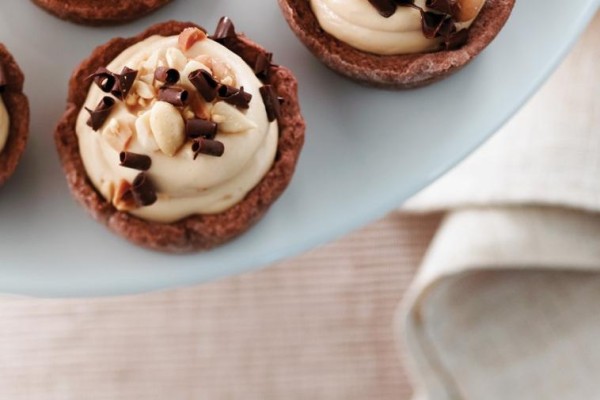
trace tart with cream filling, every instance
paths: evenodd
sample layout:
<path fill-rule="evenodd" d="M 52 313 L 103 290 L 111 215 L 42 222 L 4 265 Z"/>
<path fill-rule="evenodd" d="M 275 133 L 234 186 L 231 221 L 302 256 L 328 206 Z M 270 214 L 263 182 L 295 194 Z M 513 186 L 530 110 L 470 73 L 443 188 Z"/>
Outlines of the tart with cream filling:
<path fill-rule="evenodd" d="M 173 0 L 31 0 L 37 5 L 59 18 L 77 23 L 88 25 L 108 25 L 124 23 L 141 17 L 167 4 Z"/>
<path fill-rule="evenodd" d="M 498 34 L 510 15 L 515 0 L 278 0 L 287 22 L 298 37 L 319 59 L 336 72 L 362 83 L 385 88 L 405 89 L 426 85 L 439 80 L 459 70 L 480 53 Z"/>
<path fill-rule="evenodd" d="M 4 45 L 0 44 L 0 185 L 4 184 L 9 177 L 13 174 L 25 149 L 27 141 L 29 128 L 29 107 L 28 100 L 23 92 L 24 76 L 12 55 L 8 51 Z"/>
<path fill-rule="evenodd" d="M 304 138 L 304 122 L 299 109 L 296 81 L 290 70 L 272 63 L 272 54 L 236 32 L 230 19 L 222 18 L 214 35 L 209 36 L 204 29 L 194 24 L 174 21 L 156 25 L 133 39 L 117 38 L 98 48 L 75 71 L 70 82 L 67 109 L 55 132 L 56 145 L 72 192 L 94 217 L 115 232 L 140 245 L 161 251 L 180 252 L 208 249 L 232 239 L 252 226 L 281 194 L 291 180 Z"/>

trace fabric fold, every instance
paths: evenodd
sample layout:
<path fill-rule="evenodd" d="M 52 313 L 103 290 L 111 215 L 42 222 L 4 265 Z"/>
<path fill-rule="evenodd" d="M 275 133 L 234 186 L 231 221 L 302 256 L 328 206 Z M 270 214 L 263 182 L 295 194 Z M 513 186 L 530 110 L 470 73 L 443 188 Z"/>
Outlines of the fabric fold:
<path fill-rule="evenodd" d="M 598 394 L 597 381 L 590 376 L 600 368 L 600 349 L 597 345 L 600 323 L 594 304 L 600 304 L 600 245 L 594 238 L 600 237 L 600 216 L 571 210 L 520 207 L 465 210 L 451 213 L 443 223 L 405 300 L 405 307 L 397 323 L 399 329 L 405 330 L 405 340 L 413 356 L 417 399 L 574 399 L 595 398 Z M 581 363 L 582 357 L 586 358 L 596 369 Z M 563 365 L 573 366 L 565 372 Z"/>

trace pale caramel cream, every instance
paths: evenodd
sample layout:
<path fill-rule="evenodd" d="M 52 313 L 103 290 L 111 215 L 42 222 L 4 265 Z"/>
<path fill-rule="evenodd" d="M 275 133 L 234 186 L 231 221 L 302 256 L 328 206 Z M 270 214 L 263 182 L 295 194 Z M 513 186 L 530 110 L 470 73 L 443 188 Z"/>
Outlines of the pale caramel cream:
<path fill-rule="evenodd" d="M 423 35 L 420 12 L 415 8 L 399 6 L 396 12 L 388 18 L 383 17 L 367 0 L 310 0 L 313 11 L 321 27 L 331 35 L 355 48 L 363 51 L 381 55 L 409 54 L 433 51 L 439 48 L 440 39 L 428 39 Z M 476 18 L 457 24 L 458 29 L 468 28 Z M 414 4 L 426 10 L 426 0 L 415 0 Z M 482 5 L 485 0 L 479 0 Z"/>
<path fill-rule="evenodd" d="M 9 132 L 10 126 L 10 118 L 2 98 L 0 95 L 0 152 L 2 152 L 6 144 Z"/>
<path fill-rule="evenodd" d="M 158 200 L 151 206 L 139 208 L 128 212 L 146 220 L 168 223 L 196 214 L 219 213 L 240 202 L 249 191 L 258 184 L 273 164 L 278 142 L 278 126 L 276 121 L 269 123 L 259 88 L 263 85 L 250 68 L 241 58 L 221 45 L 209 39 L 200 40 L 184 52 L 178 51 L 178 37 L 153 36 L 127 49 L 106 67 L 111 71 L 120 72 L 124 66 L 140 71 L 130 94 L 124 103 L 119 100 L 101 130 L 93 131 L 86 123 L 89 115 L 83 108 L 78 117 L 76 129 L 83 163 L 90 180 L 107 201 L 111 201 L 121 180 L 132 182 L 139 171 L 119 166 L 119 154 L 120 150 L 149 155 L 153 165 L 147 173 L 157 190 Z M 176 67 L 180 72 L 183 80 L 179 83 L 195 95 L 196 90 L 186 78 L 190 71 L 201 67 L 209 70 L 207 57 L 212 61 L 213 75 L 252 94 L 249 110 L 241 111 L 223 102 L 203 105 L 205 114 L 219 124 L 219 132 L 216 139 L 226 145 L 223 157 L 200 155 L 195 161 L 188 141 L 172 156 L 159 148 L 152 132 L 148 132 L 149 123 L 159 124 L 150 114 L 156 99 L 151 85 L 154 69 L 158 66 Z M 96 85 L 92 85 L 84 106 L 93 110 L 105 94 Z M 191 118 L 188 109 L 182 112 L 182 118 Z"/>

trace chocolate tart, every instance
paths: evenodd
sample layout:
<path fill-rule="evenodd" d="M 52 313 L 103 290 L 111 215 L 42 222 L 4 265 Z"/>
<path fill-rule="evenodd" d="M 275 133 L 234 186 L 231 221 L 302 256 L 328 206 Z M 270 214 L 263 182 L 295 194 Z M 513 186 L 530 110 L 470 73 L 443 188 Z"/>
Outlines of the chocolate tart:
<path fill-rule="evenodd" d="M 68 20 L 76 23 L 88 25 L 107 25 L 123 23 L 139 18 L 167 4 L 173 0 L 31 0 L 36 4 L 47 11 L 61 19 Z"/>
<path fill-rule="evenodd" d="M 369 53 L 358 50 L 330 35 L 321 28 L 308 0 L 278 0 L 282 12 L 292 30 L 312 53 L 331 69 L 351 79 L 367 85 L 392 89 L 406 89 L 424 86 L 440 80 L 450 75 L 466 65 L 484 49 L 498 34 L 510 16 L 515 0 L 487 0 L 479 15 L 470 28 L 466 42 L 459 49 L 416 54 L 384 56 Z"/>
<path fill-rule="evenodd" d="M 305 125 L 299 109 L 296 80 L 289 70 L 281 66 L 269 65 L 264 83 L 272 85 L 278 96 L 284 98 L 277 121 L 279 125 L 279 138 L 276 157 L 272 167 L 262 179 L 238 204 L 219 214 L 190 216 L 173 223 L 160 223 L 143 220 L 123 211 L 119 211 L 96 190 L 87 175 L 80 155 L 78 139 L 76 133 L 76 119 L 86 99 L 92 80 L 87 78 L 99 68 L 105 66 L 126 48 L 153 35 L 169 36 L 178 34 L 187 27 L 198 27 L 195 23 L 171 21 L 155 25 L 136 37 L 130 38 L 116 38 L 95 49 L 89 58 L 82 62 L 74 72 L 70 80 L 67 107 L 55 131 L 55 142 L 72 194 L 89 212 L 96 220 L 104 224 L 112 231 L 136 244 L 155 250 L 167 252 L 187 252 L 209 249 L 228 241 L 246 231 L 264 215 L 270 206 L 283 192 L 291 180 L 304 140 Z M 236 48 L 231 50 L 242 55 L 266 51 L 242 35 L 237 35 Z"/>
<path fill-rule="evenodd" d="M 9 134 L 4 148 L 0 153 L 0 185 L 4 184 L 14 172 L 18 164 L 25 149 L 28 137 L 29 127 L 29 105 L 27 97 L 23 94 L 24 75 L 11 54 L 8 51 L 4 45 L 0 44 L 0 62 L 5 74 L 6 85 L 1 95 L 7 110 L 10 120 Z"/>

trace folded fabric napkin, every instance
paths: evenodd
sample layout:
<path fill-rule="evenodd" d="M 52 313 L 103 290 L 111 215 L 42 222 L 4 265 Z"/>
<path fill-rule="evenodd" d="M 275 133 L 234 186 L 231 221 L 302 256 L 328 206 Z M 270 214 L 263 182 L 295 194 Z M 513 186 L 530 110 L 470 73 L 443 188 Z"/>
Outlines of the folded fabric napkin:
<path fill-rule="evenodd" d="M 0 399 L 23 400 L 115 399 L 374 400 L 409 399 L 413 393 L 402 363 L 407 363 L 418 400 L 600 399 L 600 346 L 596 345 L 600 332 L 600 273 L 600 179 L 600 49 L 595 40 L 600 34 L 599 16 L 563 65 L 532 101 L 500 132 L 470 158 L 407 204 L 406 208 L 343 239 L 275 267 L 197 287 L 114 299 L 63 300 L 9 299 L 0 300 Z M 410 285 L 402 308 L 396 314 L 396 334 L 392 328 L 393 315 Z"/>
<path fill-rule="evenodd" d="M 406 208 L 412 212 L 446 211 L 446 216 L 411 287 L 398 321 L 414 363 L 417 399 L 600 399 L 600 345 L 600 318 L 597 312 L 600 301 L 600 139 L 600 49 L 596 42 L 600 34 L 600 19 L 598 15 L 569 57 L 544 87 L 501 132 L 454 170 L 410 201 Z"/>

